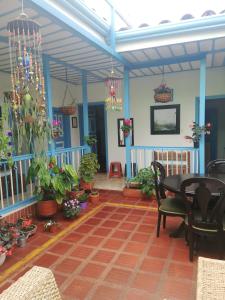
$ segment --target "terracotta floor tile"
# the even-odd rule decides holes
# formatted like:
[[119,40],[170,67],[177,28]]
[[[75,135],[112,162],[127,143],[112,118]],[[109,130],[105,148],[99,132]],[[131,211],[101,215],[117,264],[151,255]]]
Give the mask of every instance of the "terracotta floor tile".
[[161,278],[157,275],[140,273],[138,274],[137,274],[132,284],[131,285],[132,288],[141,289],[139,290],[144,290],[150,293],[154,293],[156,290],[159,283],[159,278]]
[[91,258],[92,260],[101,262],[102,263],[108,263],[112,260],[116,253],[116,252],[109,251],[105,250],[99,250],[94,257]]
[[71,273],[80,265],[81,261],[74,259],[68,258],[64,258],[66,259],[63,259],[61,263],[57,264],[57,267],[56,265],[55,270],[60,272],[67,273]]
[[101,219],[97,218],[93,218],[95,217],[92,218],[84,223],[87,225],[97,225],[101,223],[103,221]]
[[[124,300],[156,300],[156,299],[153,294],[149,294],[148,292],[140,290],[133,289],[129,289],[129,290]],[[173,300],[175,300],[174,298]]]
[[121,213],[127,215],[132,211],[128,208],[117,208],[116,211],[116,213]]
[[141,217],[139,216],[133,215],[129,215],[128,217],[127,215],[126,221],[131,222],[135,222],[135,224],[139,224],[141,220]]
[[84,236],[85,235],[80,235],[82,234],[71,232],[73,233],[68,234],[63,240],[68,242],[75,243],[81,240]]
[[92,287],[94,283],[86,280],[84,279],[75,278],[72,282],[68,287],[64,289],[63,294],[64,296],[68,296],[75,300],[76,299],[80,299],[78,300],[85,299],[86,299],[87,294],[88,294]]
[[173,263],[173,262],[169,265],[168,270],[168,276],[170,277],[172,276],[180,278],[183,277],[187,279],[193,280],[193,273],[194,269],[193,268],[193,264],[185,265],[186,264],[177,263]]
[[89,257],[94,250],[93,248],[87,247],[80,245],[79,247],[78,245],[70,255],[71,257],[72,255],[75,259],[76,257],[78,258],[85,259]]
[[114,228],[120,223],[118,221],[112,220],[108,220],[104,221],[101,225],[101,226],[106,227]]
[[144,216],[146,213],[147,212],[143,209],[132,209],[131,211],[131,215],[133,215]]
[[93,226],[87,225],[88,224],[84,224],[80,226],[79,225],[78,229],[77,229],[79,233],[89,233],[92,229],[93,231]]
[[108,282],[111,282],[120,285],[126,285],[128,282],[132,274],[132,271],[125,270],[118,268],[112,268],[108,273],[105,278],[104,280]]
[[155,226],[154,226],[150,224],[146,225],[139,225],[136,230],[141,233],[151,233],[155,230]]
[[60,287],[64,282],[67,278],[68,277],[61,274],[57,274],[59,273],[54,272],[54,276],[58,287],[60,288]]
[[117,230],[113,233],[112,238],[115,238],[125,240],[130,236],[131,232],[127,231]]
[[116,261],[115,260],[115,264],[121,266],[129,268],[134,268],[137,264],[139,257],[135,255],[124,254],[120,254]]
[[13,283],[9,281],[6,282],[4,282],[0,287],[0,293],[1,293],[6,289]]
[[150,233],[148,234],[146,234],[136,233],[132,235],[131,240],[134,241],[141,242],[145,243],[149,241],[151,237]]
[[35,265],[45,267],[49,267],[56,262],[59,258],[60,257],[52,254],[50,254],[45,253],[40,256],[42,257],[40,257],[36,260],[35,261]]
[[114,239],[110,239],[108,240],[104,243],[102,247],[105,248],[116,250],[119,250],[121,248],[124,243],[123,241]]
[[120,296],[121,292],[121,289],[117,288],[107,287],[109,286],[100,285],[97,289],[95,293],[92,298],[92,300],[118,300]]
[[123,250],[123,252],[128,252],[136,254],[141,254],[144,250],[146,246],[144,243],[137,242],[131,241],[129,242],[128,242],[126,246]]
[[36,234],[35,239],[30,240],[29,243],[32,245],[39,246],[43,244],[44,243],[49,240],[49,236],[46,234],[41,234],[41,232],[39,236],[37,236]]
[[160,295],[162,300],[165,296],[166,299],[170,299],[189,300],[193,300],[196,298],[193,298],[193,286],[191,282],[186,282],[185,280],[177,281],[176,281],[172,279],[168,279],[163,282],[161,286],[161,291]]
[[81,243],[88,246],[97,246],[102,242],[103,238],[101,237],[93,236],[89,236],[91,237],[88,237]]
[[93,235],[105,236],[105,237],[109,235],[111,233],[112,229],[110,228],[103,228],[101,227],[99,228],[94,231],[93,230]]
[[116,207],[108,206],[105,207],[100,211],[105,212],[110,212],[110,213],[115,211],[118,209]]
[[188,246],[185,250],[175,249],[174,250],[172,254],[172,259],[176,261],[182,262],[186,262],[185,263],[189,262],[189,251]]
[[65,254],[70,248],[71,250],[71,244],[62,242],[58,242],[56,245],[49,249],[49,252],[57,254]]
[[144,258],[144,259],[140,267],[140,270],[146,272],[160,273],[162,272],[165,265],[165,261],[153,258]]
[[111,214],[110,219],[119,220],[123,220],[126,216],[127,215],[116,213],[112,215]]
[[137,224],[125,222],[123,223],[119,226],[119,229],[131,231],[133,231],[137,225]]
[[159,247],[152,245],[154,246],[151,246],[147,254],[150,256],[157,258],[157,257],[160,258],[164,258],[164,259],[168,257],[168,249],[163,247]]
[[99,265],[94,263],[88,263],[82,270],[79,275],[81,276],[85,276],[93,278],[99,278],[104,270],[105,270],[106,266]]
[[106,213],[102,211],[100,212],[99,212],[96,214],[95,215],[96,218],[100,218],[105,219],[106,217]]

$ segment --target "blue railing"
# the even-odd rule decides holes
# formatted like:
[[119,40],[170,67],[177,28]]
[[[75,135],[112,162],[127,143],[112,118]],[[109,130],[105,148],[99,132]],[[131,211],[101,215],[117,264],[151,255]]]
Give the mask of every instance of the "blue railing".
[[[0,215],[5,215],[18,208],[33,202],[35,198],[34,191],[34,183],[31,181],[27,183],[27,174],[31,161],[34,156],[32,153],[27,155],[22,155],[13,157],[14,165],[12,169],[7,168],[7,162],[1,162],[0,167]],[[87,148],[86,146],[80,146],[76,147],[68,148],[63,149],[55,150],[54,155],[57,161],[57,163],[60,167],[63,163],[70,164],[73,166],[75,170],[78,170],[81,158]],[[53,156],[49,151],[46,155]]]
[[199,170],[199,150],[191,147],[171,147],[149,146],[130,146],[131,166],[131,177],[135,175],[134,173],[139,169],[150,166],[151,162],[155,160],[161,162],[164,166],[168,175],[172,174],[187,173],[197,173]]

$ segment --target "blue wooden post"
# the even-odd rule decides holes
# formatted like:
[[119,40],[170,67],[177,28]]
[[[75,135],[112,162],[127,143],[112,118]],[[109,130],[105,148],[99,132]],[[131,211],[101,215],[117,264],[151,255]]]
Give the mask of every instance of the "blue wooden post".
[[[51,80],[50,71],[49,58],[47,55],[43,54],[43,69],[45,81],[45,93],[47,108],[48,119],[50,124],[52,124],[53,119],[52,102],[52,93]],[[49,151],[50,151],[53,156],[55,152],[55,144],[53,140],[54,139],[51,139],[51,143],[49,145]]]
[[85,71],[82,71],[82,92],[83,110],[83,120],[84,136],[88,136],[89,134],[89,126],[88,109],[88,100],[87,83],[87,75]]
[[[205,99],[206,79],[206,59],[204,58],[203,57],[200,61],[200,92],[199,115],[199,125],[201,126],[205,126]],[[204,174],[205,170],[205,137],[206,136],[202,135],[200,140],[199,149],[199,168],[200,174]]]
[[[124,102],[123,100],[124,118],[126,119],[130,119],[130,108],[129,89],[129,71],[126,67],[124,70]],[[127,178],[130,178],[131,176],[131,155],[130,151],[131,139],[131,135],[127,135],[129,136],[125,138],[125,142],[126,148],[125,147],[126,155],[126,160],[127,174]]]

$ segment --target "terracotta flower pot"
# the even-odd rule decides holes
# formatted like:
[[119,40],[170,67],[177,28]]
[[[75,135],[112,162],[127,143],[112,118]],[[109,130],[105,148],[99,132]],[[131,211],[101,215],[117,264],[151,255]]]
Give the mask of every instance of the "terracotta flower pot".
[[126,186],[123,190],[123,196],[128,197],[138,198],[142,198],[142,194],[143,195],[141,190],[140,189],[132,188],[126,188]]
[[99,193],[90,193],[89,196],[89,201],[94,204],[98,203],[99,199]]
[[38,215],[42,217],[49,217],[55,215],[57,212],[58,206],[56,201],[54,200],[41,200],[43,201],[39,201],[37,204]]
[[94,183],[92,182],[86,182],[82,180],[80,182],[80,188],[81,188],[86,191],[91,191],[93,188]]

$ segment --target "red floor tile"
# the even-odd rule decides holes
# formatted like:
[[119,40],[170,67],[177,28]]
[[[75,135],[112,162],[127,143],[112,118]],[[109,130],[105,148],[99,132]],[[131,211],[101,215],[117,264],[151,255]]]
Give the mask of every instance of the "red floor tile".
[[148,225],[139,225],[136,230],[139,232],[144,233],[151,233],[155,230],[155,226],[154,226],[150,224]]
[[146,247],[147,246],[143,243],[131,241],[132,242],[128,242],[126,246],[123,250],[124,252],[128,252],[136,254],[141,254],[144,250]]
[[91,254],[92,252],[93,254],[94,249],[89,247],[87,247],[80,245],[82,246],[77,246],[74,250],[74,251],[69,255],[75,258],[78,257],[76,258],[87,259]]
[[118,268],[112,268],[108,273],[105,278],[104,280],[108,282],[111,282],[120,285],[126,285],[128,282],[132,274],[132,271],[125,270]]
[[110,218],[111,219],[117,220],[121,220],[125,218],[127,216],[123,214],[114,213],[116,214],[111,215]]
[[165,298],[168,299],[172,298],[173,299],[191,300],[194,299],[193,296],[192,283],[190,282],[185,281],[185,279],[178,281],[172,279],[168,279],[163,282],[160,295],[161,295],[162,298],[161,299]]
[[116,261],[115,260],[115,264],[121,266],[129,268],[135,268],[135,267],[137,264],[139,257],[134,255],[124,254],[120,254]]
[[83,269],[80,273],[80,276],[85,276],[93,278],[99,278],[102,273],[105,269],[107,267],[93,263],[88,263]]
[[75,243],[81,240],[84,236],[85,235],[80,235],[82,234],[71,232],[73,233],[68,234],[63,240],[71,243]]
[[162,272],[165,265],[165,261],[153,258],[144,258],[144,259],[140,267],[140,270],[144,272],[160,273]]
[[185,250],[175,249],[174,250],[172,255],[172,259],[176,261],[183,262],[188,262],[189,260],[189,251],[188,246]]
[[107,287],[109,286],[100,285],[97,289],[95,293],[92,298],[92,300],[118,300],[121,293],[121,289],[117,288]]
[[117,230],[113,233],[112,238],[115,238],[124,240],[126,239],[130,236],[131,232],[119,230]]
[[163,247],[151,246],[147,254],[150,256],[157,258],[162,258],[166,259],[168,256],[168,248]]
[[123,223],[118,227],[123,230],[133,231],[137,225],[137,224],[125,222]]
[[114,239],[110,239],[108,240],[103,244],[103,248],[106,248],[115,250],[119,250],[122,246],[124,243],[123,241]]
[[153,300],[157,298],[154,297],[154,294],[150,294],[147,292],[142,290],[130,289],[129,290],[124,300],[151,300],[149,299]]
[[90,226],[86,224],[84,224],[78,227],[78,232],[81,233],[89,233],[92,229],[93,231],[93,226]]
[[103,250],[99,250],[93,258],[92,256],[92,260],[94,261],[98,261],[102,263],[108,263],[112,260],[116,253],[116,252],[109,251]]
[[130,222],[134,222],[135,224],[139,224],[140,220],[140,216],[132,215],[128,216],[127,215],[126,221]]
[[81,261],[74,259],[68,258],[63,259],[58,265],[57,263],[57,266],[55,268],[56,271],[66,273],[71,273],[76,270],[76,268],[80,265]]
[[170,277],[174,276],[179,278],[184,277],[184,278],[192,280],[193,278],[193,264],[185,265],[186,264],[176,263],[171,263],[168,268],[168,276]]
[[109,235],[111,233],[112,229],[110,228],[101,228],[103,227],[96,229],[93,233],[93,235],[105,236],[105,237]]
[[84,223],[87,225],[97,225],[101,223],[103,221],[100,219],[96,218],[92,218]]
[[70,251],[71,245],[72,244],[61,242],[57,243],[56,245],[49,249],[49,252],[57,254],[65,254],[69,249]]
[[89,237],[88,237],[81,243],[88,246],[97,246],[102,242],[103,238],[104,237],[91,236]]
[[111,220],[107,220],[101,224],[101,226],[106,227],[114,228],[120,223],[117,221]]
[[133,242],[134,241],[141,242],[145,243],[148,242],[151,237],[150,233],[148,234],[134,233],[136,234],[133,234],[131,238]]
[[159,284],[159,279],[160,277],[156,275],[150,274],[138,273],[140,274],[137,274],[132,284],[131,285],[132,288],[134,288],[147,291],[147,292],[152,293],[156,292],[158,284]]
[[50,254],[45,253],[41,255],[41,257],[36,260],[35,261],[35,265],[45,267],[49,267],[56,262],[59,258],[60,257],[52,254]]
[[75,278],[72,282],[68,287],[64,289],[63,294],[65,296],[71,297],[71,299],[86,299],[86,297],[89,292],[94,284],[94,282],[91,282],[84,279]]

